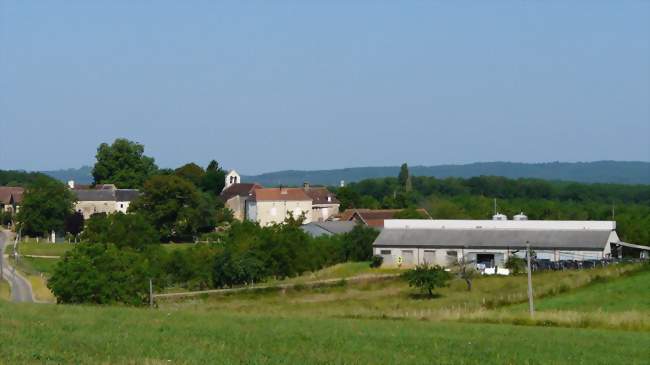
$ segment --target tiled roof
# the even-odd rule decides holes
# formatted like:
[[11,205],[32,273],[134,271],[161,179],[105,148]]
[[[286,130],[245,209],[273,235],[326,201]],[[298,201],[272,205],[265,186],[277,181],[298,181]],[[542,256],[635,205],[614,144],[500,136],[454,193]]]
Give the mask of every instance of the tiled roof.
[[263,187],[259,184],[251,183],[237,183],[239,184],[234,184],[230,186],[226,189],[220,194],[224,201],[228,200],[235,196],[248,196],[252,194],[254,189],[258,189]]
[[302,188],[260,188],[254,190],[253,196],[256,201],[312,201],[312,198],[306,194]]
[[0,203],[7,204],[11,203],[12,196],[15,203],[18,203],[22,201],[22,197],[24,192],[24,188],[20,187],[0,186]]
[[[308,196],[312,198],[312,202],[314,205],[319,204],[340,204],[339,200],[338,200],[334,194],[329,191],[326,187],[308,187],[303,189]],[[328,201],[328,197],[330,198]]]

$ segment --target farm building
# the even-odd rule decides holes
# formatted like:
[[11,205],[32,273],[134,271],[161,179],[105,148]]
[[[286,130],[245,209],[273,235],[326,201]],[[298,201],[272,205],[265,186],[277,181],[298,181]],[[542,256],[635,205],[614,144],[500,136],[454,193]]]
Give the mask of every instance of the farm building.
[[612,245],[615,249],[623,245],[630,245],[618,240],[615,221],[544,221],[522,220],[386,220],[383,229],[373,245],[374,254],[384,257],[384,265],[390,266],[400,263],[404,265],[414,265],[426,262],[430,264],[448,266],[462,259],[489,267],[503,266],[510,255],[524,257],[527,244],[535,252],[537,259],[555,262],[563,260],[575,260],[579,261],[608,259],[612,257]]

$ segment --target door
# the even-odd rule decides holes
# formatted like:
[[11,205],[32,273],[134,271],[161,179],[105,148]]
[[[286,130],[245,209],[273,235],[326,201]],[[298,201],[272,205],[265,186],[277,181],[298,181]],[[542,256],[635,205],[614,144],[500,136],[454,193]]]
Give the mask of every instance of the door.
[[424,263],[431,265],[433,265],[435,262],[435,250],[424,250],[423,259]]
[[402,255],[403,263],[407,265],[412,265],[415,263],[414,259],[414,255],[413,250],[402,250]]

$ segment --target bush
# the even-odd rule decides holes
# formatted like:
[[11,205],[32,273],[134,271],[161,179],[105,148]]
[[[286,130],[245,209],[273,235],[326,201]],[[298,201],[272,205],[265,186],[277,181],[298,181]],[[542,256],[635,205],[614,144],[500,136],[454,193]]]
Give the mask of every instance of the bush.
[[118,248],[129,247],[138,250],[142,250],[145,246],[153,244],[158,244],[160,239],[156,230],[142,215],[135,213],[126,214],[120,212],[111,214],[95,214],[88,220],[82,236],[83,241],[91,243],[108,243],[115,244]]
[[445,287],[451,278],[451,274],[448,272],[441,266],[430,266],[425,263],[419,265],[414,269],[408,271],[401,275],[408,281],[410,287],[416,287],[427,292],[429,297],[433,297],[433,289],[440,287]]
[[383,263],[383,257],[379,255],[373,255],[371,258],[370,267],[372,268],[376,268],[380,267]]
[[522,273],[526,271],[527,264],[525,259],[514,256],[509,256],[505,264],[505,267],[510,270],[512,274],[518,274]]
[[63,259],[56,265],[53,275],[48,281],[48,286],[56,297],[58,303],[83,303],[106,304],[122,303],[134,305],[141,305],[147,303],[148,295],[148,281],[151,276],[148,260],[143,259],[143,255],[129,250],[119,250],[114,244],[78,244],[64,255]]
[[372,255],[372,245],[379,233],[376,229],[362,225],[356,225],[353,230],[343,235],[342,236],[343,245],[342,249],[343,259],[345,261],[366,261],[371,259]]

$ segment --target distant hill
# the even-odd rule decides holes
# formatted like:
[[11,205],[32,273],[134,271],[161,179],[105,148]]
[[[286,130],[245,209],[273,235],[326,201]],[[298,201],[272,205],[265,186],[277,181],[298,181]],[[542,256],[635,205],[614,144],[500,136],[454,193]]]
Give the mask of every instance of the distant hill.
[[92,167],[88,166],[83,166],[80,168],[74,168],[58,170],[46,171],[41,172],[61,181],[66,182],[73,179],[76,183],[83,184],[90,184],[93,182],[92,171]]
[[[491,175],[512,178],[536,178],[548,180],[558,180],[593,183],[650,184],[650,162],[604,161],[590,162],[566,163],[563,162],[535,163],[490,162],[459,165],[417,166],[410,166],[410,173],[415,176],[432,176],[440,178],[451,177],[470,177],[484,175]],[[359,181],[364,179],[397,176],[399,172],[399,166],[387,167],[364,167],[327,170],[300,171],[294,170],[281,171],[242,177],[243,181],[259,183],[266,186],[285,185],[301,185],[305,180],[313,184],[338,185],[342,179],[347,183]]]
[[[460,165],[410,166],[411,174],[417,176],[432,176],[440,178],[451,177],[470,177],[484,175],[491,175],[512,178],[528,177],[549,180],[559,180],[594,183],[650,184],[650,162],[606,161],[567,163],[561,162],[535,163],[489,162]],[[362,167],[326,170],[299,171],[292,170],[273,172],[257,175],[242,176],[243,181],[250,182],[257,182],[265,186],[290,185],[299,185],[306,181],[312,184],[327,185],[338,185],[342,179],[347,183],[370,178],[378,178],[390,176],[397,176],[399,172],[399,166],[390,166],[386,167]],[[79,183],[86,184],[92,183],[92,167],[85,166],[77,169],[72,169],[49,171],[42,171],[46,174],[62,181],[74,180]]]

